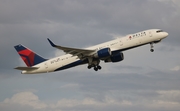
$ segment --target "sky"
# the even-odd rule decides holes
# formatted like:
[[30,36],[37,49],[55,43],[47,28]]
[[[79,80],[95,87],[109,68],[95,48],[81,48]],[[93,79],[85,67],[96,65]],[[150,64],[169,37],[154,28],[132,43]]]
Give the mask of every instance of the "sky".
[[[0,0],[0,89],[0,111],[16,111],[20,110],[31,111],[153,111],[180,111],[180,39],[179,35],[180,25],[180,0]],[[97,72],[87,69],[87,65],[78,66],[74,68],[52,73],[33,75],[24,75],[19,73],[21,72],[12,68],[19,66],[25,66],[14,48],[15,45],[22,44],[48,59],[65,54],[61,51],[51,47],[47,40],[48,37],[57,44],[69,47],[82,48],[101,43],[130,34],[153,28],[163,29],[170,35],[159,43],[154,45],[155,52],[150,52],[150,45],[147,45],[133,49],[124,52],[125,59],[121,62],[115,63],[105,63],[101,62],[102,70]]]

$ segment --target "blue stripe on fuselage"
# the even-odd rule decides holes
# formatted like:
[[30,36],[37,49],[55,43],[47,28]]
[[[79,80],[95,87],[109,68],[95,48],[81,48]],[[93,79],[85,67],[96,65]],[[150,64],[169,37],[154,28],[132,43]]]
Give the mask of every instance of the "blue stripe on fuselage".
[[72,67],[76,67],[75,66],[84,64],[88,63],[88,62],[87,58],[86,60],[78,60],[76,61],[61,67],[55,70],[56,71],[67,69]]
[[[84,59],[86,60],[78,60],[76,61],[61,67],[53,71],[57,71],[66,69],[80,65],[88,63],[88,59]],[[116,50],[111,52],[113,53],[111,54],[115,54],[122,51],[119,50]]]
[[[88,59],[84,59],[86,60],[78,60],[76,61],[61,67],[53,71],[57,71],[66,69],[80,65],[88,63]],[[114,54],[120,52],[118,49],[117,51],[113,51],[112,54]]]

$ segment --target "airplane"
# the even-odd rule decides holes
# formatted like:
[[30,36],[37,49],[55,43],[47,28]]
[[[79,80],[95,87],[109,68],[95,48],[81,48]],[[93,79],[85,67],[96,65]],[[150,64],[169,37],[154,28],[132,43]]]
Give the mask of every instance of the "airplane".
[[66,54],[61,56],[50,59],[46,59],[37,54],[31,50],[32,49],[27,48],[21,44],[14,46],[14,47],[20,56],[27,66],[28,67],[17,67],[14,69],[21,70],[22,75],[23,74],[31,74],[46,73],[58,71],[74,67],[79,65],[88,64],[87,67],[89,69],[93,68],[96,71],[100,70],[103,68],[100,66],[100,62],[103,61],[106,63],[115,63],[124,60],[124,57],[123,52],[127,50],[131,49],[148,44],[150,44],[150,51],[154,53],[153,44],[155,44],[161,42],[161,40],[167,37],[168,33],[160,29],[149,29],[151,30],[147,30],[132,34],[129,34],[123,37],[119,38],[100,44],[91,47],[80,49],[82,48],[74,48],[61,46],[54,44],[48,37],[47,39],[51,46],[60,50],[64,51]]

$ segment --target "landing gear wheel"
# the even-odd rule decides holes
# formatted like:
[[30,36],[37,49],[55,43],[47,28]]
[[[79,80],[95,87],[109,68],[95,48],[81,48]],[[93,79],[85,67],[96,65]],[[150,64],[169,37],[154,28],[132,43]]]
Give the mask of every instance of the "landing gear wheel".
[[153,52],[154,52],[153,46],[154,48],[153,43],[150,43],[151,48],[150,51]]
[[96,67],[93,68],[95,69],[93,70],[98,71],[98,68]]
[[154,49],[150,49],[151,52],[154,52]]
[[93,67],[90,65],[86,68],[91,69]]
[[97,68],[101,70],[102,68],[102,67],[98,65]]

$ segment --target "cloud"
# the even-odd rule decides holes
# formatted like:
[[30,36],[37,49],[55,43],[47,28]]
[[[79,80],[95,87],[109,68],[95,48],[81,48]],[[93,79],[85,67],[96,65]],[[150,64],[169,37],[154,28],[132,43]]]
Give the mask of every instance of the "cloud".
[[74,84],[68,83],[70,84],[66,84],[60,87],[60,88],[65,89],[75,89],[80,87],[80,85],[78,84]]
[[179,71],[180,70],[180,66],[175,66],[175,67],[170,69],[170,70],[175,71]]
[[178,6],[179,10],[180,8],[180,1],[178,0],[171,0],[174,4]]
[[[25,108],[40,111],[58,110],[63,111],[67,111],[92,110],[97,110],[104,111],[113,110],[118,111],[119,108],[126,110],[130,110],[132,107],[134,110],[145,109],[150,109],[147,111],[154,110],[163,109],[166,111],[171,110],[169,109],[174,109],[174,111],[178,111],[178,110],[180,103],[179,99],[178,98],[176,98],[180,96],[180,91],[178,90],[165,91],[161,90],[162,91],[156,91],[157,95],[153,97],[146,96],[146,98],[138,97],[140,99],[134,99],[134,101],[130,95],[126,92],[123,92],[132,99],[119,98],[113,97],[113,91],[110,96],[108,93],[101,102],[94,98],[86,98],[88,97],[81,99],[61,99],[56,102],[45,102],[41,100],[39,100],[38,96],[31,92],[21,92],[13,95],[12,98],[8,98],[4,100],[4,101],[0,103],[0,108],[5,108],[8,106],[9,110],[14,108],[18,109],[18,107],[21,108]],[[123,94],[122,92],[119,94]],[[142,106],[141,107],[141,108],[138,107]],[[138,91],[141,92],[143,91]]]
[[180,90],[169,90],[165,91],[158,91],[159,95],[160,93],[159,97],[160,99],[166,101],[170,103],[172,102],[172,104],[175,103],[175,104],[179,104],[180,102],[180,97],[179,99],[180,94]]
[[[60,100],[53,106],[51,107],[56,109],[59,108],[73,108],[71,109],[75,108],[82,108],[80,107],[84,108],[83,107],[85,108],[86,107],[91,109],[88,110],[92,109],[105,109],[105,107],[109,106],[113,107],[112,106],[118,107],[117,106],[119,107],[121,106],[123,107],[130,106],[133,104],[129,101],[123,100],[124,101],[119,101],[115,99],[110,97],[106,97],[104,101],[98,101],[92,98],[84,98],[83,100],[69,99],[64,99]],[[92,108],[90,108],[91,106]],[[79,109],[75,109],[77,110]],[[87,110],[89,109],[85,109]]]
[[11,97],[13,98],[8,99],[10,98],[5,99],[3,103],[10,104],[18,104],[24,106],[30,106],[34,108],[35,109],[42,109],[47,107],[47,105],[40,101],[38,97],[39,96],[37,96],[31,92],[22,92],[15,94]]
[[[43,111],[50,110],[60,110],[64,111],[69,110],[80,110],[81,108],[89,110],[86,108],[95,109],[105,109],[102,107],[113,106],[131,106],[131,102],[129,101],[124,100],[122,101],[114,100],[116,99],[107,96],[104,101],[97,101],[96,99],[90,98],[85,98],[81,100],[75,99],[63,99],[59,100],[55,103],[46,103],[40,100],[39,100],[38,96],[31,92],[20,92],[13,95],[12,98],[7,98],[2,102],[0,104],[0,108],[6,108],[8,105],[9,109],[13,109],[14,107],[18,108],[16,107],[22,108],[20,107],[28,108],[30,107],[34,109],[32,110],[45,110]],[[94,107],[95,108],[90,108],[90,107]]]

